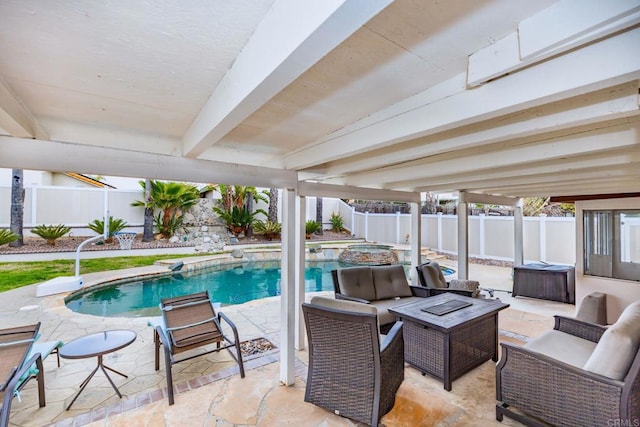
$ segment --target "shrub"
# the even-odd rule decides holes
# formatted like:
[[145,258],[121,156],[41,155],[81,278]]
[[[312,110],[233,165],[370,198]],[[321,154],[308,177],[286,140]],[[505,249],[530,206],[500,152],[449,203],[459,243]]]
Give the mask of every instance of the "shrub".
[[332,226],[332,231],[340,233],[340,232],[344,231],[344,221],[341,215],[336,213],[332,213],[330,218],[330,222]]
[[164,217],[163,213],[159,213],[154,219],[154,223],[160,234],[165,238],[171,238],[180,228],[184,229],[183,224],[183,217],[178,214],[171,214],[168,218]]
[[[108,237],[105,241],[105,243],[111,243],[113,240],[113,235],[118,232],[124,229],[128,225],[124,220],[117,218],[115,219],[111,216],[109,216]],[[97,219],[87,225],[90,229],[98,234],[104,234],[104,220],[100,219]]]
[[42,224],[32,228],[31,232],[46,240],[48,245],[54,246],[57,239],[63,236],[68,233],[72,229],[61,224],[57,225],[46,225]]
[[281,224],[278,222],[268,220],[264,222],[262,221],[256,221],[254,226],[256,232],[263,234],[266,238],[270,240],[274,238],[279,238],[281,231]]
[[7,229],[0,229],[0,245],[2,245],[10,243],[17,240],[19,236]]
[[315,221],[311,220],[307,220],[305,224],[305,233],[308,239],[310,235],[320,230],[322,226],[321,225],[321,224]]

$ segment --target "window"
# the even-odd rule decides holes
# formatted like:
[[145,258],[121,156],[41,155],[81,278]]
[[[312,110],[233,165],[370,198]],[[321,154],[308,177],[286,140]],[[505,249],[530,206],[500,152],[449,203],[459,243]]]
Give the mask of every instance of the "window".
[[597,276],[640,281],[640,210],[595,210],[593,211],[584,211],[583,219],[584,225],[584,243],[585,249],[584,258],[585,274]]

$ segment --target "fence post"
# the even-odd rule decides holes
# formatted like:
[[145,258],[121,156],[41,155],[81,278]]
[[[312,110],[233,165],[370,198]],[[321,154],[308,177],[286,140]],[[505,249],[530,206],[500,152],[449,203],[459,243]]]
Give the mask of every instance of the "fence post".
[[546,220],[547,214],[540,214],[538,221],[539,221],[539,226],[540,242],[539,240],[540,248],[540,260],[546,263]]
[[442,212],[438,212],[437,215],[437,249],[438,251],[442,251],[442,240],[443,236],[442,229],[442,219],[443,215]]
[[365,213],[365,218],[364,231],[365,241],[369,241],[368,236],[368,219],[369,213],[367,210]]
[[486,214],[480,212],[479,217],[479,246],[480,256],[484,258],[485,252],[485,220]]

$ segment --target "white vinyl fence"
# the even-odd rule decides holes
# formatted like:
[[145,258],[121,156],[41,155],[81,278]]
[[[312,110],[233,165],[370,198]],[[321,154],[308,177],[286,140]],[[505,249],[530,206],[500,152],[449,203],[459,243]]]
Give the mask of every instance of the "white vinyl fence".
[[[92,221],[103,218],[106,209],[112,217],[125,220],[129,225],[125,231],[142,232],[144,208],[130,206],[132,202],[143,199],[143,192],[130,190],[108,190],[78,187],[44,186],[25,187],[24,225],[26,230],[39,224],[63,224],[71,227],[73,235],[88,236],[96,235],[86,225]],[[575,218],[571,217],[524,217],[524,256],[526,262],[540,261],[571,265],[575,264]],[[342,216],[345,226],[353,236],[373,242],[396,244],[410,244],[410,214],[379,214],[355,212],[350,206],[339,199],[323,198],[323,221],[325,230],[330,227],[329,218],[333,212]],[[469,216],[469,255],[473,257],[511,261],[514,256],[514,228],[513,217],[479,216]],[[422,246],[445,253],[457,253],[457,215],[422,214]],[[8,228],[10,223],[11,188],[0,186],[0,228]],[[316,197],[305,197],[307,219],[316,219]]]

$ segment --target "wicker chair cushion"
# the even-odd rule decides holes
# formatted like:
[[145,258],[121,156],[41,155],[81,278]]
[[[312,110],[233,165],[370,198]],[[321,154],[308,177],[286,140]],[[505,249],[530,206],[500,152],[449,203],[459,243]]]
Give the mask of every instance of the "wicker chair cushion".
[[605,331],[591,356],[584,366],[584,369],[616,380],[623,380],[627,373],[636,355],[640,341],[640,301],[636,301],[627,307],[616,322]]
[[550,330],[532,340],[523,346],[526,348],[581,369],[594,351],[596,343],[556,330]]
[[366,267],[359,267],[340,269],[337,272],[339,283],[341,293],[349,297],[364,299],[364,300],[371,301],[376,299],[375,290],[373,284],[372,268],[368,266]]
[[414,302],[420,301],[424,301],[424,298],[420,297],[415,297],[404,297],[400,300],[401,299],[389,299],[372,301],[372,303],[367,305],[375,307],[377,310],[379,323],[383,325],[390,324],[394,323],[397,319],[396,315],[388,311],[388,309],[395,306],[407,304]]
[[426,282],[427,287],[438,288],[447,288],[448,286],[447,282],[441,269],[438,263],[434,261],[430,261],[419,266],[418,267],[422,273],[424,278]]
[[468,280],[454,279],[449,282],[449,289],[456,289],[472,291],[473,293],[472,297],[477,297],[479,292],[479,281]]
[[[337,299],[319,296],[314,296],[310,302],[311,304],[343,311],[353,312],[376,315],[377,316],[378,312],[375,306],[367,304],[345,300],[339,300]],[[380,321],[378,318],[378,331],[380,331]]]
[[403,266],[398,264],[399,265],[385,266],[379,266],[371,267],[376,296],[375,300],[389,299],[399,297],[411,297],[412,293],[407,280]]

